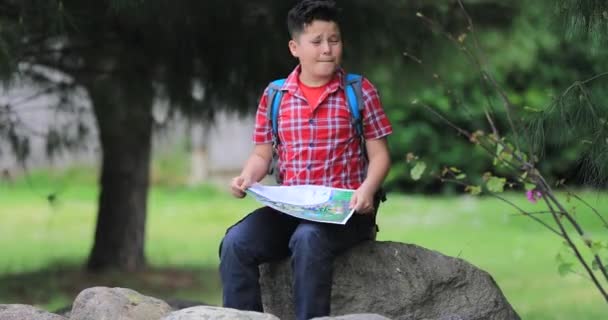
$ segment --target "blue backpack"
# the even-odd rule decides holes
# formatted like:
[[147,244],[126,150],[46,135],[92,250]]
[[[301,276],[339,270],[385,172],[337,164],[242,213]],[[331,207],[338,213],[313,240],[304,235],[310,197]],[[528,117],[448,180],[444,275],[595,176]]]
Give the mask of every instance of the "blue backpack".
[[[345,92],[352,120],[351,121],[356,133],[359,138],[364,159],[367,163],[367,151],[366,153],[362,116],[361,116],[364,105],[362,97],[362,76],[355,74],[346,74]],[[278,183],[282,182],[279,176],[277,165],[278,157],[277,148],[280,142],[278,136],[278,116],[280,109],[281,102],[284,92],[283,86],[286,79],[280,79],[274,81],[269,84],[267,92],[267,117],[271,120],[272,132],[273,156],[272,163],[269,169],[269,174],[274,174]]]

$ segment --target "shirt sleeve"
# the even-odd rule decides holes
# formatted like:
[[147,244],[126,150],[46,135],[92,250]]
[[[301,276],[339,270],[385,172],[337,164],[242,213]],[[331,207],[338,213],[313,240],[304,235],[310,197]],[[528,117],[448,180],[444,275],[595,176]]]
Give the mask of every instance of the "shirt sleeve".
[[267,110],[267,96],[268,88],[266,88],[262,96],[258,105],[255,119],[255,123],[253,135],[253,144],[263,144],[272,143],[272,131],[271,122],[268,117]]
[[364,136],[366,140],[370,140],[379,139],[392,133],[392,127],[389,120],[384,111],[380,99],[379,94],[377,90],[370,81],[363,77],[362,84],[362,97],[364,104],[363,115],[362,113],[363,120]]

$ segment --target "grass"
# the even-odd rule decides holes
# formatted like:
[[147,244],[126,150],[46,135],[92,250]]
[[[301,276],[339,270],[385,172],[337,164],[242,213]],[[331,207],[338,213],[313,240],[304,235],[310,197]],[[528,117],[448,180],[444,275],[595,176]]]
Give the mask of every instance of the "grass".
[[[46,172],[33,173],[30,177],[0,184],[0,281],[0,303],[29,303],[53,310],[70,303],[81,289],[96,285],[125,286],[163,299],[176,298],[219,304],[221,291],[217,273],[217,246],[226,228],[257,205],[251,198],[236,202],[223,190],[208,186],[189,188],[176,183],[153,187],[150,194],[146,249],[150,269],[138,274],[113,273],[98,275],[84,273],[81,268],[92,245],[95,224],[97,189],[94,177],[86,170],[74,170],[57,174]],[[590,281],[577,274],[558,275],[556,257],[563,245],[557,237],[530,219],[519,215],[510,206],[491,198],[417,196],[392,194],[383,206],[378,221],[381,229],[377,240],[413,243],[448,255],[460,257],[489,272],[523,319],[603,319],[608,312],[608,307]],[[569,203],[576,206],[579,217],[590,229],[592,236],[607,241],[607,233],[588,211],[578,204]],[[608,198],[605,193],[583,192],[586,199],[604,213],[608,212]],[[509,193],[508,198],[527,208],[539,210],[541,206],[527,203],[523,195]]]

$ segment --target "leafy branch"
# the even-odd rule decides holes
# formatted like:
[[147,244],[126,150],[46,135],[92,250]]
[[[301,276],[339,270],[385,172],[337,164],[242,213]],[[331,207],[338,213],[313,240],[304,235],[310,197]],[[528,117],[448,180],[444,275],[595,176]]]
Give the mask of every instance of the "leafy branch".
[[[608,249],[608,244],[592,239],[577,219],[574,210],[566,208],[544,176],[538,169],[539,157],[534,151],[531,143],[524,143],[525,132],[520,132],[526,127],[514,121],[515,106],[510,100],[506,91],[488,70],[475,31],[474,25],[461,0],[458,1],[466,18],[468,32],[456,36],[445,30],[438,23],[420,13],[416,14],[424,23],[450,41],[465,54],[478,73],[482,85],[488,85],[500,99],[502,109],[507,117],[509,133],[513,136],[512,140],[502,136],[492,113],[494,108],[489,97],[490,93],[485,93],[488,104],[483,106],[483,112],[492,133],[486,135],[482,129],[472,132],[463,128],[433,107],[419,100],[414,100],[413,104],[421,105],[446,125],[465,137],[472,143],[480,147],[488,155],[493,158],[495,167],[506,169],[512,178],[508,180],[504,177],[496,176],[488,172],[484,174],[485,192],[482,186],[467,182],[467,175],[457,168],[448,167],[435,177],[444,182],[452,183],[462,186],[470,195],[488,194],[512,206],[521,214],[540,224],[564,241],[567,247],[584,270],[584,274],[594,285],[608,303],[608,293],[606,289],[608,282],[607,266],[600,255],[600,251]],[[566,97],[577,89],[582,92],[578,100],[590,112],[593,117],[602,119],[592,102],[586,86],[607,76],[608,72],[603,72],[581,81],[576,81],[563,92],[548,111],[560,112]],[[529,200],[533,202],[542,199],[546,206],[546,210],[531,212],[500,195],[506,187],[525,189]],[[411,175],[414,180],[420,179],[426,169],[426,164],[415,155],[409,153],[406,160],[413,165]],[[608,229],[608,222],[601,213],[573,192],[568,191],[568,196],[576,199],[592,210],[604,227]],[[595,131],[595,138],[603,138],[603,134],[607,132],[606,124],[599,121],[600,128]],[[562,263],[559,267],[560,273],[569,272],[576,273],[569,264]],[[550,213],[551,223],[544,220],[534,213]],[[591,253],[591,259],[587,260],[581,251],[586,246]],[[407,53],[403,55],[422,66],[421,60]],[[470,34],[473,41],[472,49],[465,40]],[[432,77],[443,85],[440,76],[434,73]],[[583,244],[577,244],[575,238],[580,238]]]

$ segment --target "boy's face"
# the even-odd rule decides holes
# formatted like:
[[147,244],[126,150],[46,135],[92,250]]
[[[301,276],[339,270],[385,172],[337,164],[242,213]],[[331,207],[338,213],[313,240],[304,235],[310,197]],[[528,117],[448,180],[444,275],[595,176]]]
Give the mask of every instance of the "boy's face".
[[341,63],[342,51],[342,42],[339,27],[335,22],[317,20],[313,20],[313,22],[305,26],[304,30],[293,39],[289,41],[289,47],[293,56],[299,59],[301,67],[301,80],[317,83],[327,80],[328,81],[333,77],[334,73]]

